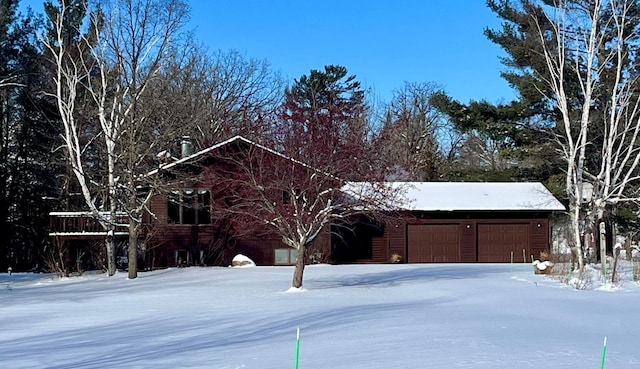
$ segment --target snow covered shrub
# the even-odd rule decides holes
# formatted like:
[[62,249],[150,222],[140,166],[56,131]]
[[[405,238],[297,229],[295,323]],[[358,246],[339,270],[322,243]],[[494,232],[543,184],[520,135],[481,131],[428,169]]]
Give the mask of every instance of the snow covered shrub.
[[593,286],[593,281],[594,273],[593,268],[589,265],[585,265],[582,270],[577,270],[573,273],[571,278],[568,280],[567,284],[578,290],[582,290],[591,289]]
[[581,271],[573,260],[572,256],[567,254],[551,254],[551,261],[549,261],[552,265],[550,273],[547,273],[550,277],[579,290],[589,289],[593,287],[593,281],[594,273],[593,268],[589,265],[585,265]]
[[542,257],[541,260],[534,260],[532,264],[534,268],[534,273],[537,274],[551,274],[553,269],[554,263],[549,260],[542,260]]

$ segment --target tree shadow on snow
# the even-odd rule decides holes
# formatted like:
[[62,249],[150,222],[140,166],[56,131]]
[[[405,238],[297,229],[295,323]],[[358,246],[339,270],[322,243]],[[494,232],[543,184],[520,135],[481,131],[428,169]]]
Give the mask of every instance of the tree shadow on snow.
[[498,264],[423,264],[425,265],[409,266],[405,265],[389,266],[391,269],[379,272],[362,274],[342,275],[332,278],[314,279],[308,278],[305,285],[312,289],[328,289],[342,287],[359,287],[372,286],[386,287],[395,285],[406,282],[417,282],[443,280],[472,279],[477,278],[491,274],[503,273],[508,270],[508,265]]
[[[246,360],[248,355],[255,357],[283,346],[288,350],[292,344],[296,326],[302,326],[307,336],[329,330],[339,331],[341,326],[364,320],[378,321],[386,314],[395,313],[399,310],[417,308],[418,302],[398,302],[354,305],[338,309],[319,306],[312,311],[257,314],[254,318],[248,314],[236,314],[217,319],[215,312],[203,313],[204,317],[186,319],[187,324],[177,319],[147,318],[96,326],[89,329],[70,329],[47,333],[43,332],[34,336],[8,341],[0,341],[4,363],[16,363],[25,358],[25,353],[42,368],[94,368],[117,367],[173,367],[182,361],[183,365],[213,367],[225,365],[234,360]],[[52,362],[50,357],[53,351],[55,357],[64,357],[64,361]],[[424,308],[424,301],[418,306]],[[207,360],[198,364],[198,360]]]

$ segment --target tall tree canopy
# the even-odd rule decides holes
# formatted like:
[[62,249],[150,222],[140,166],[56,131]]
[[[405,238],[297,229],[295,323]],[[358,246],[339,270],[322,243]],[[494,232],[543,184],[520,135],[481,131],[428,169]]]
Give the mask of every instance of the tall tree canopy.
[[[368,130],[366,119],[367,107],[364,96],[364,92],[354,75],[348,75],[347,69],[343,66],[329,65],[323,71],[313,70],[307,75],[303,75],[290,87],[285,90],[285,99],[276,128],[276,135],[281,143],[283,152],[316,168],[346,167],[338,163],[352,162],[353,174],[357,173],[358,163],[364,154]],[[349,173],[333,173],[343,175]]]
[[436,85],[425,83],[406,83],[403,87],[393,92],[392,101],[384,108],[382,125],[376,133],[375,140],[377,155],[384,157],[390,167],[388,180],[411,180],[415,181],[430,180],[438,180],[443,159],[447,155],[443,152],[447,139],[448,127],[440,111],[430,104],[430,97],[438,91]]
[[[434,98],[434,103],[450,116],[459,129],[479,132],[491,138],[501,140],[502,148],[515,149],[533,158],[537,148],[543,161],[529,161],[539,178],[557,184],[551,189],[562,192],[569,205],[572,222],[571,242],[582,265],[581,228],[589,229],[608,212],[635,198],[638,158],[637,152],[638,114],[638,84],[637,61],[639,42],[639,5],[637,1],[623,0],[576,0],[558,1],[536,0],[488,0],[488,6],[505,21],[501,29],[484,31],[488,38],[502,47],[508,55],[502,59],[507,69],[502,75],[519,93],[519,99],[508,104],[490,104],[486,102],[472,102],[466,106],[443,94]],[[593,198],[585,198],[585,182],[594,187]],[[517,166],[527,168],[523,163],[521,158]],[[552,169],[542,171],[537,168]]]
[[56,194],[55,177],[55,161],[52,155],[54,131],[49,119],[56,119],[51,107],[41,94],[45,81],[46,72],[42,67],[42,60],[37,38],[40,23],[30,10],[25,16],[18,13],[18,1],[0,0],[0,232],[4,239],[0,244],[0,271],[10,266],[17,269],[27,269],[39,262],[38,257],[46,241],[47,213]]

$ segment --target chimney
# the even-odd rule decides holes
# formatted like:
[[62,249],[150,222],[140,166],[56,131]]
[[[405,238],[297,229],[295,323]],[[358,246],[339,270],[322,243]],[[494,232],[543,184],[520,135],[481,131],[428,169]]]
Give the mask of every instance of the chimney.
[[192,154],[191,149],[192,144],[191,141],[190,136],[186,135],[182,137],[181,146],[181,158],[185,158],[191,155]]

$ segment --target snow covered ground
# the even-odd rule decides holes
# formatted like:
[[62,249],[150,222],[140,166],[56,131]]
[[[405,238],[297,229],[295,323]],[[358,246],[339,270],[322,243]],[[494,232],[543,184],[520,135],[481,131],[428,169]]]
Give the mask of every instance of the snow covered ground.
[[599,368],[604,336],[608,336],[605,368],[640,368],[640,286],[629,281],[622,286],[579,291],[540,275],[532,274],[532,265],[485,264],[426,264],[418,265],[314,265],[306,268],[304,290],[288,293],[293,267],[219,268],[185,268],[143,273],[135,280],[128,280],[123,272],[111,278],[98,274],[64,279],[35,274],[0,274],[0,368],[294,368],[296,327],[301,329],[299,368]]

